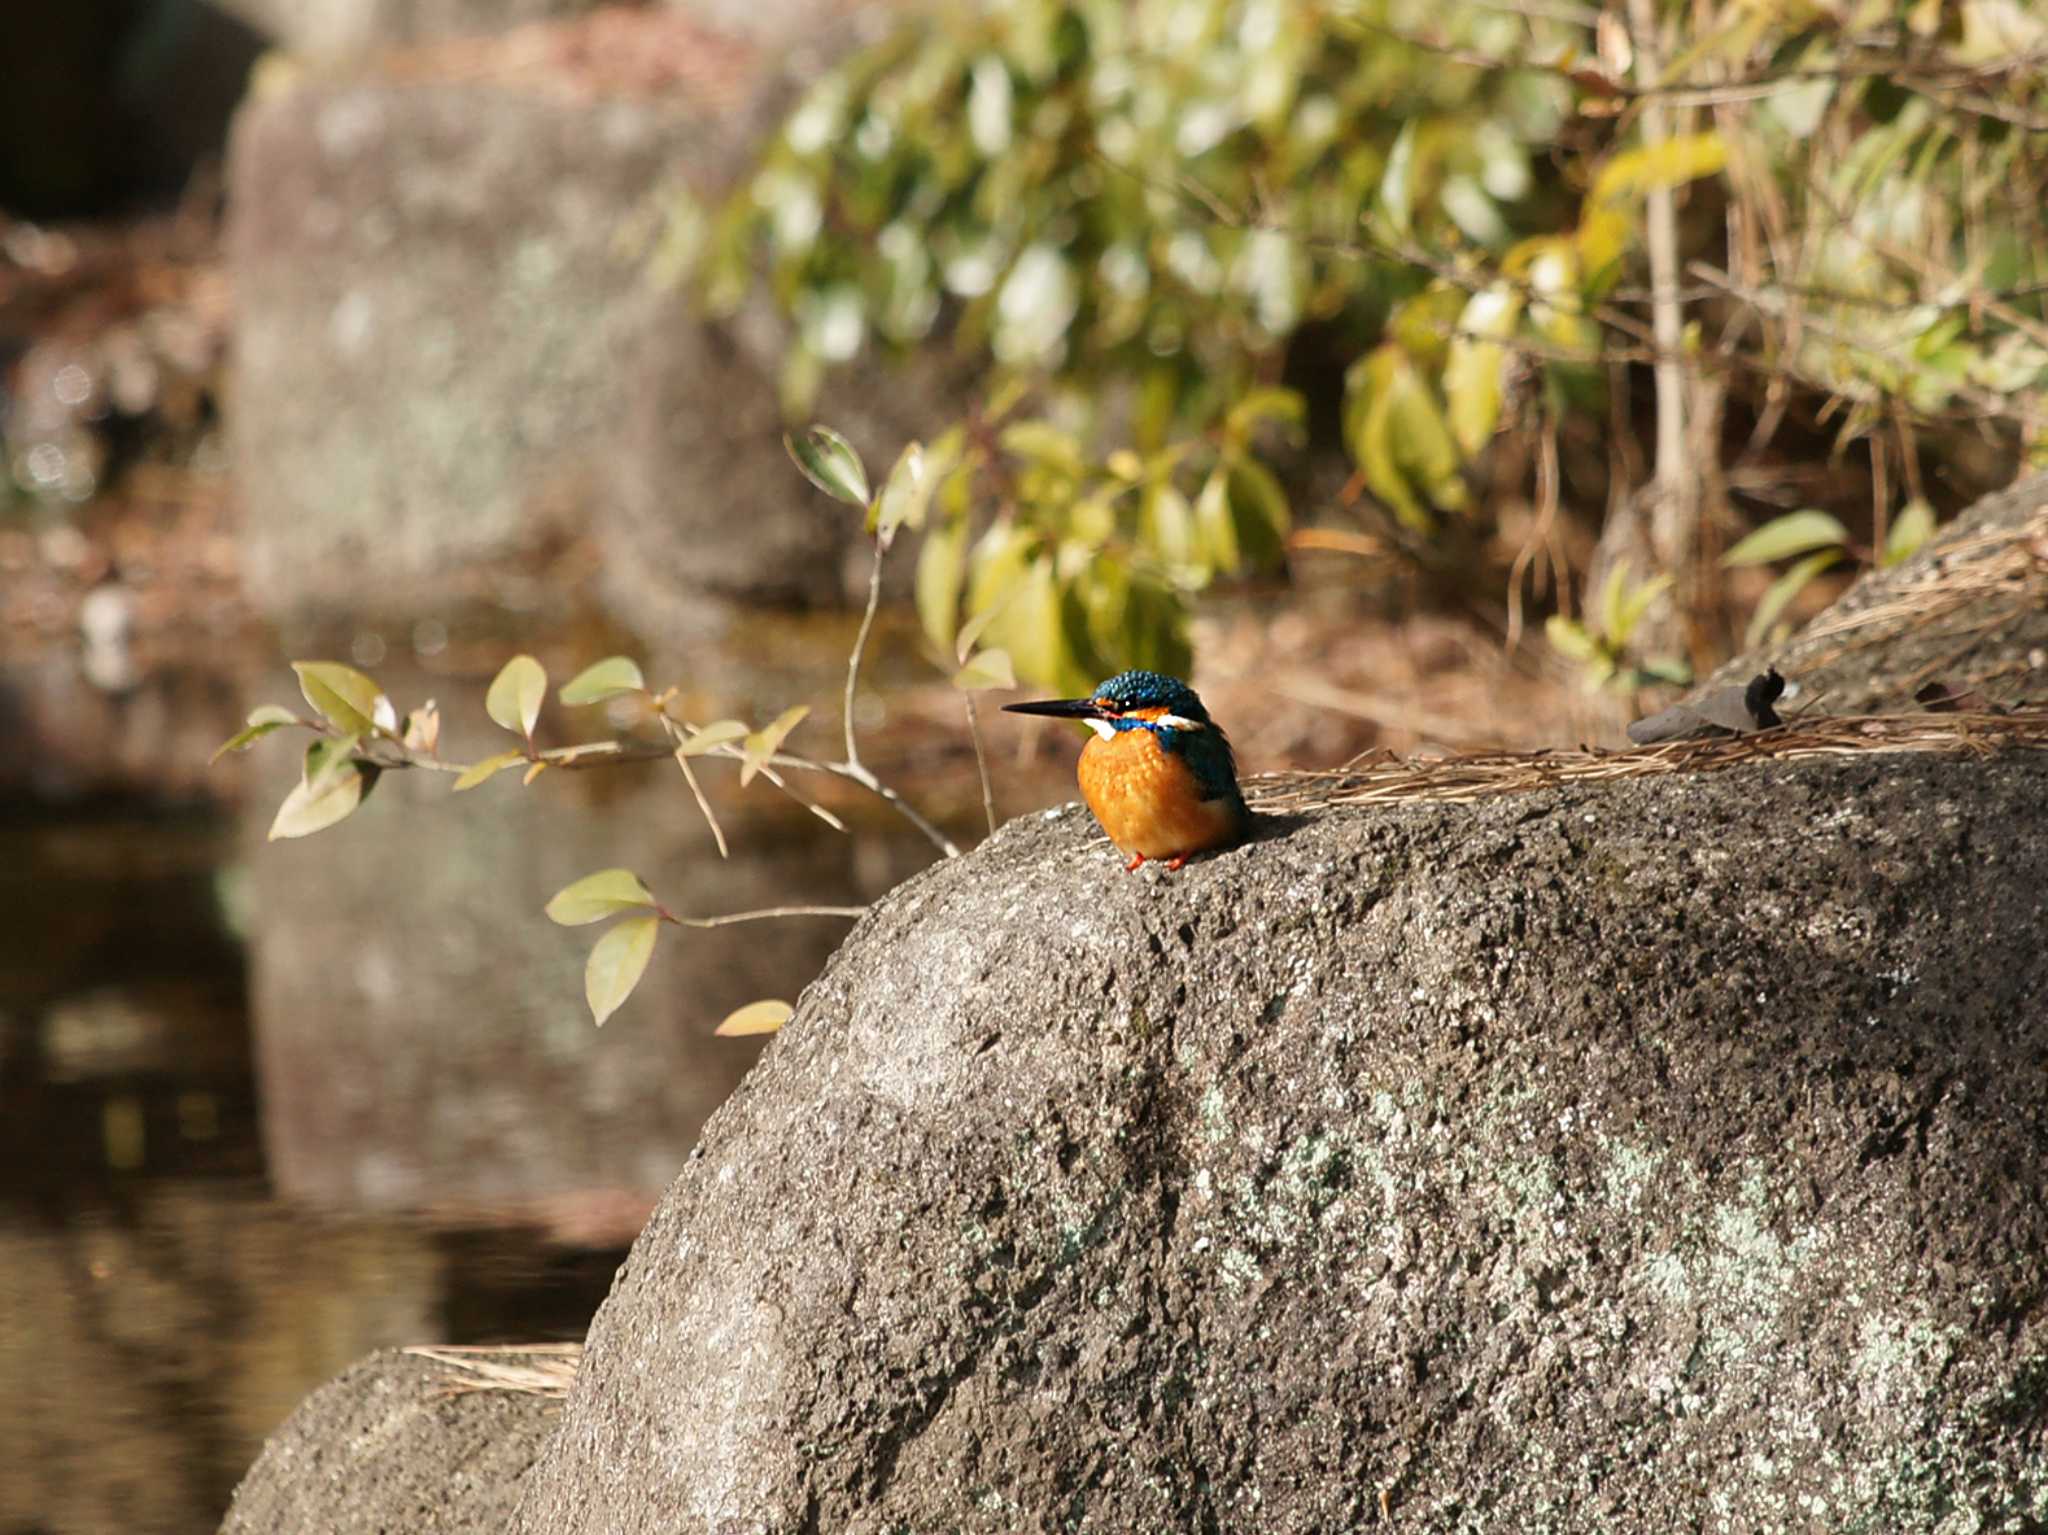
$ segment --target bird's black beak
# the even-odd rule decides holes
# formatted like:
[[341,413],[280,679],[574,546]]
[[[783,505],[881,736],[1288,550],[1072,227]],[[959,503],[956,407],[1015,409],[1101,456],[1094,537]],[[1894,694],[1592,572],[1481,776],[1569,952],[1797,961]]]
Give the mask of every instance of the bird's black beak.
[[1008,704],[1003,706],[1005,712],[1078,719],[1100,719],[1112,717],[1112,713],[1090,698],[1040,701]]

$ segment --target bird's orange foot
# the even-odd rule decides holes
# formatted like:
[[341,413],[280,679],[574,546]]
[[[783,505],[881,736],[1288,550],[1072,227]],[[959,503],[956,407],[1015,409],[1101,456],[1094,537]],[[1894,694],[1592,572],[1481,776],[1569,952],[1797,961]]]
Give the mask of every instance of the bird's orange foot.
[[1146,860],[1146,856],[1141,853],[1134,853],[1125,867],[1126,872],[1136,871]]
[[1166,866],[1170,871],[1177,872],[1183,869],[1188,860],[1189,854],[1180,854],[1168,860]]

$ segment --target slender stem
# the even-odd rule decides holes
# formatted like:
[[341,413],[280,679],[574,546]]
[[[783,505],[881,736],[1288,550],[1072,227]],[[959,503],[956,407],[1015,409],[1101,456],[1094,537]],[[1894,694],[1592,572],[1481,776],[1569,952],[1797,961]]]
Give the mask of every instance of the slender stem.
[[994,835],[997,829],[997,818],[983,741],[979,731],[976,698],[972,691],[964,694],[971,740],[974,747],[986,820],[990,834]]
[[676,925],[702,929],[712,929],[749,921],[788,917],[811,916],[856,919],[868,912],[866,906],[795,905],[751,910],[712,917],[679,917],[664,911],[661,916]]
[[[1675,199],[1670,187],[1659,184],[1648,193],[1645,204],[1645,237],[1650,271],[1653,332],[1658,354],[1653,373],[1657,403],[1655,481],[1664,495],[1676,495],[1686,478],[1684,372],[1682,359],[1683,317],[1678,293],[1679,269]],[[1661,83],[1662,58],[1654,0],[1629,0],[1628,13],[1639,86],[1653,89]],[[1644,147],[1653,152],[1671,136],[1666,105],[1653,97],[1643,105],[1641,125]]]
[[961,849],[938,828],[891,788],[879,780],[863,765],[857,762],[823,763],[805,762],[801,765],[847,778],[865,788],[887,803],[917,829],[947,858],[960,857]]
[[886,551],[882,540],[878,538],[870,576],[866,607],[849,659],[843,709],[843,722],[846,762],[857,766],[859,762],[855,730],[855,697],[861,663],[878,608],[880,598],[883,562]]
[[729,858],[729,849],[720,824],[692,768],[679,728],[664,711],[661,717],[666,731],[675,743],[674,757],[712,834],[721,858]]

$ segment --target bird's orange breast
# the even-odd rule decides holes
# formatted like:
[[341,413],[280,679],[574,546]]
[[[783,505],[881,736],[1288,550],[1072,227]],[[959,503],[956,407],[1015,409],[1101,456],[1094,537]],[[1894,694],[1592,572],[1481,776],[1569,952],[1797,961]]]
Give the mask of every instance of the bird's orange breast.
[[1108,738],[1091,738],[1081,754],[1077,773],[1083,798],[1114,844],[1124,852],[1150,859],[1169,859],[1222,846],[1238,839],[1243,830],[1238,804],[1228,798],[1204,799],[1196,776],[1181,755],[1163,750],[1151,730],[1129,729]]

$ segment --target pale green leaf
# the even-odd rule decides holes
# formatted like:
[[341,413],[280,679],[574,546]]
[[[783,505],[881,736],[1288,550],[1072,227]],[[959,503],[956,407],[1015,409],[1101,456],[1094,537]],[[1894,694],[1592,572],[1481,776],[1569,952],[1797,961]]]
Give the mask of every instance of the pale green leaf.
[[1242,440],[1259,426],[1270,423],[1287,428],[1291,434],[1298,435],[1306,424],[1306,406],[1302,395],[1294,390],[1271,386],[1260,386],[1247,391],[1230,409],[1225,419],[1226,430]]
[[715,1034],[726,1037],[740,1037],[776,1033],[793,1015],[791,1004],[777,1000],[763,1000],[748,1004],[730,1013],[714,1030]]
[[1916,497],[1907,503],[1888,531],[1882,562],[1885,568],[1897,565],[1912,555],[1924,544],[1934,531],[1935,515],[1931,504],[1923,498]]
[[655,897],[633,871],[625,868],[611,868],[588,875],[557,892],[546,905],[545,914],[559,925],[576,926],[596,922],[629,910],[654,908],[657,904]]
[[1598,642],[1581,624],[1561,614],[1553,614],[1546,620],[1545,635],[1551,647],[1568,660],[1582,663],[1592,660],[1599,652]]
[[349,666],[333,662],[294,662],[293,667],[307,702],[331,723],[344,732],[365,735],[376,734],[378,707],[383,691],[373,679]]
[[741,776],[741,785],[746,786],[779,749],[788,735],[810,712],[808,706],[796,706],[784,711],[774,722],[748,735],[744,743]]
[[1465,306],[1448,351],[1443,384],[1451,432],[1466,460],[1474,458],[1487,445],[1499,423],[1503,402],[1507,349],[1500,343],[1511,335],[1522,307],[1519,295],[1503,285],[1475,294]]
[[1689,181],[1719,173],[1727,163],[1727,146],[1719,133],[1711,132],[1682,135],[1620,153],[1608,161],[1594,181],[1589,201],[1594,207],[1637,198],[1653,190],[1674,188]]
[[501,771],[528,760],[524,752],[514,750],[496,754],[472,765],[455,779],[451,792],[463,792],[484,783]]
[[316,797],[341,773],[351,768],[361,737],[352,734],[342,737],[317,739],[306,747],[302,764],[302,783],[310,795]]
[[1389,153],[1380,183],[1378,202],[1390,228],[1398,235],[1407,236],[1412,228],[1412,218],[1415,147],[1417,123],[1411,117],[1400,130]]
[[725,719],[712,722],[687,737],[677,748],[679,755],[689,757],[703,755],[717,747],[746,737],[749,733],[748,726],[737,720]]
[[1773,583],[1760,601],[1747,629],[1745,647],[1757,645],[1767,636],[1786,607],[1811,580],[1843,557],[1839,548],[1825,548],[1809,555],[1791,567]]
[[1044,421],[1022,421],[1004,428],[999,437],[1000,445],[1005,452],[1070,478],[1080,478],[1085,467],[1081,441],[1071,433]]
[[593,949],[586,967],[585,984],[586,1000],[596,1024],[601,1026],[630,996],[642,978],[651,957],[660,926],[660,918],[652,915],[622,920],[600,937]]
[[223,743],[212,755],[209,764],[217,763],[223,755],[245,750],[256,741],[280,728],[298,723],[298,717],[280,706],[264,705],[251,712],[247,718],[246,727]]
[[1017,686],[1014,667],[1007,651],[998,647],[977,652],[954,677],[953,686],[964,691],[982,691],[994,689],[1011,689]]
[[357,809],[372,778],[372,772],[353,762],[347,762],[333,772],[324,774],[317,787],[303,781],[293,787],[280,807],[269,829],[268,840],[292,839],[307,836],[338,823]]
[[1723,556],[1722,565],[1730,567],[1764,564],[1827,546],[1847,546],[1851,537],[1841,521],[1819,509],[1804,509],[1773,519],[1741,540]]
[[925,635],[940,653],[950,652],[957,627],[960,596],[965,582],[969,526],[965,518],[951,518],[928,529],[920,547],[914,586],[916,606]]
[[518,732],[530,739],[547,691],[547,675],[541,664],[533,657],[521,654],[507,662],[490,685],[486,698],[486,710],[492,720],[506,730]]
[[903,449],[884,484],[877,499],[873,530],[886,548],[900,527],[922,528],[939,474],[926,461],[925,451],[920,443],[912,442]]
[[1194,503],[1194,515],[1204,562],[1209,569],[1226,573],[1235,571],[1240,563],[1240,553],[1235,524],[1231,514],[1228,477],[1225,467],[1219,464],[1211,471]]
[[859,454],[841,434],[824,425],[812,425],[800,436],[784,435],[786,451],[800,470],[813,485],[844,503],[865,507],[871,498],[868,479]]
[[638,664],[626,656],[612,656],[591,665],[562,687],[557,696],[564,706],[588,705],[624,694],[647,690]]

